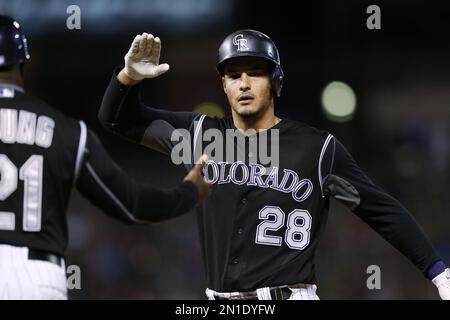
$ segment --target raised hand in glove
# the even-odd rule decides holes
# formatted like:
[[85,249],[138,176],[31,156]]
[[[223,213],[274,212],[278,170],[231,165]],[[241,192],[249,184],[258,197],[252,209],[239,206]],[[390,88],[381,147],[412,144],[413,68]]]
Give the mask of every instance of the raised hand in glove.
[[161,41],[159,38],[147,33],[143,33],[142,35],[137,35],[134,39],[128,52],[125,56],[125,66],[123,70],[126,76],[133,80],[138,81],[148,78],[152,78],[157,77],[169,70],[169,66],[167,63],[159,64],[161,49]]

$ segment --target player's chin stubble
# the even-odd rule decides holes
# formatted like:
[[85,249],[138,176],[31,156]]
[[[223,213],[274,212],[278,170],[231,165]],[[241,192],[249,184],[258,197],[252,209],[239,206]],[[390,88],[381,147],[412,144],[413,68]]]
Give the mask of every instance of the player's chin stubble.
[[251,110],[246,109],[242,111],[239,110],[239,107],[233,107],[235,113],[242,119],[246,121],[253,121],[257,120],[263,116],[263,115],[269,107],[268,105],[266,106],[263,105],[258,108]]

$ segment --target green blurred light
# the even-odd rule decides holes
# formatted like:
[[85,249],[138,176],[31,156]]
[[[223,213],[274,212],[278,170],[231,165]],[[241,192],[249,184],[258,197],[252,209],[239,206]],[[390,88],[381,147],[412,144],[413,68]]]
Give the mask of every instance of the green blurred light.
[[353,90],[350,86],[345,83],[337,81],[333,81],[326,86],[322,92],[321,101],[324,112],[327,118],[332,121],[337,122],[345,122],[350,120],[353,118],[356,108],[356,96]]

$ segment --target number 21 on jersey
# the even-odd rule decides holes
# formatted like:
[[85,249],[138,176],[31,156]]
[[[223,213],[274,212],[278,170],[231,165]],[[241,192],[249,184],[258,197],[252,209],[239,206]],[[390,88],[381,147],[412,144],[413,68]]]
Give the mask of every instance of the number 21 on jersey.
[[[24,184],[23,215],[23,231],[36,232],[41,230],[42,185],[43,169],[43,155],[33,155],[23,164],[19,171],[6,154],[0,154],[0,173],[1,177],[0,184],[0,202],[5,200],[18,188],[18,179],[23,180]],[[15,212],[0,211],[0,230],[7,230],[11,231],[15,230]]]
[[[297,250],[302,250],[306,248],[310,241],[310,233],[312,221],[312,218],[310,214],[307,210],[295,209],[287,215],[287,227],[285,233],[284,241],[289,248]],[[255,243],[259,244],[275,246],[281,246],[283,241],[282,236],[268,235],[266,231],[277,231],[285,225],[285,213],[280,207],[274,206],[266,206],[261,210],[259,212],[259,218],[264,220],[257,226]]]

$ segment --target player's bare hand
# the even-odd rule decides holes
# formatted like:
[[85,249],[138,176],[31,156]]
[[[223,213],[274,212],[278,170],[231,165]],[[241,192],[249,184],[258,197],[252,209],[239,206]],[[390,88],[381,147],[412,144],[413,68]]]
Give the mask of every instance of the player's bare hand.
[[152,78],[157,77],[169,70],[169,66],[167,63],[161,64],[159,63],[161,50],[161,40],[157,37],[155,37],[151,34],[144,33],[141,35],[137,35],[134,39],[128,52],[125,56],[125,66],[122,71],[131,79],[137,81],[143,80],[145,78]]
[[206,155],[203,155],[200,159],[195,165],[192,170],[188,173],[184,179],[184,181],[190,181],[195,184],[198,190],[199,194],[199,203],[204,200],[207,196],[212,187],[212,184],[204,181],[202,173],[203,168],[205,164],[208,159]]
[[442,300],[450,300],[450,270],[448,267],[447,269],[435,278],[432,281],[434,285],[438,288],[439,294]]

